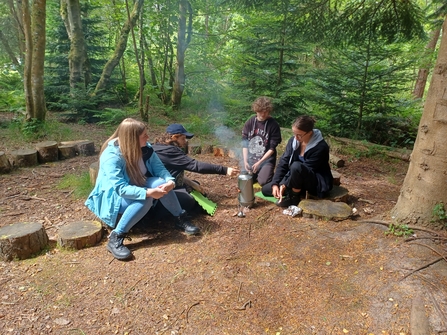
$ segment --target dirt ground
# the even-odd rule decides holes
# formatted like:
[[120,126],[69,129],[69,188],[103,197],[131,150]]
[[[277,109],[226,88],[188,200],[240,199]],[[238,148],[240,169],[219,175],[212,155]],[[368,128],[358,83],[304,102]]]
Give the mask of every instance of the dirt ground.
[[[390,221],[389,212],[396,202],[409,163],[385,158],[359,158],[338,154],[346,162],[345,167],[336,169],[342,175],[341,184],[349,190],[349,205],[357,209],[359,215],[343,221],[316,220],[285,215],[272,203],[259,199],[244,219],[238,217],[237,180],[226,176],[188,174],[206,187],[208,197],[219,205],[214,217],[199,212],[192,221],[203,229],[200,236],[188,237],[173,229],[170,220],[147,220],[131,233],[132,241],[124,241],[134,254],[134,260],[124,262],[116,261],[106,249],[106,236],[98,245],[78,251],[63,250],[56,245],[58,229],[72,221],[96,219],[84,206],[84,199],[74,199],[71,190],[61,190],[56,187],[64,174],[83,174],[98,157],[79,157],[29,168],[20,168],[9,174],[0,176],[0,226],[21,222],[38,222],[43,224],[50,239],[50,249],[31,259],[0,263],[0,334],[167,334],[171,335],[228,334],[271,334],[278,335],[301,334],[411,334],[412,323],[425,321],[412,316],[413,301],[419,298],[430,325],[429,335],[447,333],[446,264],[443,260],[416,272],[410,273],[439,258],[445,249],[444,241],[438,242],[422,230],[415,230],[412,241],[387,233],[386,225],[364,222],[371,219]],[[79,139],[92,139],[98,147],[107,136],[100,127],[78,125]],[[228,166],[238,164],[233,159],[208,154],[195,156],[200,160]],[[1,151],[17,150],[3,136]]]

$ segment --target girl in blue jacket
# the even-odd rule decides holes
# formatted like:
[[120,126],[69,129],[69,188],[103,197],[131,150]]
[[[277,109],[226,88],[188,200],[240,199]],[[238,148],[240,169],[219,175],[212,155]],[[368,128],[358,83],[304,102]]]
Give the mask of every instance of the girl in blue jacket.
[[[131,254],[130,250],[123,245],[124,238],[133,226],[151,209],[155,200],[159,200],[168,211],[177,218],[175,226],[189,234],[195,234],[199,232],[198,228],[186,220],[186,212],[182,209],[174,192],[170,192],[175,188],[174,179],[166,169],[148,142],[147,128],[145,124],[131,118],[124,119],[114,133],[103,145],[101,149],[98,174],[94,188],[85,203],[88,208],[107,225],[113,228],[108,241],[107,248],[115,258],[122,260],[129,258]],[[121,219],[117,222],[118,214],[122,214]]]

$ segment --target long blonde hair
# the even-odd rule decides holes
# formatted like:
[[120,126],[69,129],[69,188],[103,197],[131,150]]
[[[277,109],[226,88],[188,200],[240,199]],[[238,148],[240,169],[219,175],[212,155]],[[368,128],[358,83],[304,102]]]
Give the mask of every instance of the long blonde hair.
[[101,148],[100,155],[104,151],[110,141],[116,140],[122,154],[126,162],[126,170],[129,176],[131,184],[140,186],[144,186],[146,182],[146,179],[139,167],[139,163],[142,158],[142,151],[139,144],[139,136],[145,131],[147,131],[147,127],[143,122],[130,118],[125,118],[120,124],[115,131],[104,143]]

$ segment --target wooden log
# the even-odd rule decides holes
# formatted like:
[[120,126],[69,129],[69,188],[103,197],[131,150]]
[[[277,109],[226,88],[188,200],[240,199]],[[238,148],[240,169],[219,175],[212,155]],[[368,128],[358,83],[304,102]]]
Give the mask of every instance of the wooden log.
[[219,157],[227,157],[228,155],[228,149],[226,147],[220,146],[214,146],[213,148],[213,152],[214,156]]
[[95,161],[97,162],[92,163],[89,168],[90,183],[93,187],[95,185],[98,173],[99,167],[99,161]]
[[340,168],[345,166],[345,161],[342,159],[332,154],[330,154],[330,158],[329,159],[330,163],[334,164],[337,168]]
[[76,153],[77,155],[84,156],[91,156],[95,154],[95,149],[94,144],[92,141],[86,140],[78,140],[76,141],[66,141],[60,142],[61,147],[62,146],[68,145],[72,145],[75,147]]
[[48,246],[49,239],[43,226],[39,223],[15,223],[17,224],[8,225],[0,228],[0,258],[7,262],[15,259],[28,259]]
[[58,243],[61,247],[69,249],[74,249],[79,250],[84,248],[93,246],[100,242],[102,238],[102,224],[97,221],[75,221],[77,222],[72,222],[60,228],[58,232]]
[[12,171],[12,167],[5,153],[6,152],[0,151],[0,174],[4,174],[8,173]]
[[38,165],[38,161],[37,150],[33,149],[19,149],[21,150],[12,151],[11,153],[13,164],[14,166],[19,167],[28,167]]
[[76,156],[76,150],[74,146],[72,145],[65,145],[61,146],[62,145],[58,146],[59,155],[59,159],[62,160],[72,158]]
[[58,159],[58,146],[56,141],[45,141],[38,143],[35,145],[36,147],[38,159],[39,163],[44,163],[57,161]]

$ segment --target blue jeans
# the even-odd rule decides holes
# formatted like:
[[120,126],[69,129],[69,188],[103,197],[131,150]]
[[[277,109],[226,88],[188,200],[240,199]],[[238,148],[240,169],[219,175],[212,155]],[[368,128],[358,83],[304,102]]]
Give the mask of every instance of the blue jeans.
[[[119,212],[122,216],[114,230],[119,235],[128,233],[132,227],[146,215],[146,214],[152,207],[156,201],[155,199],[149,197],[144,200],[134,200],[122,198]],[[172,190],[162,197],[163,198],[158,199],[161,203],[172,215],[176,217],[180,215],[182,211],[180,204],[173,190]],[[149,177],[146,182],[146,188],[155,188],[165,183],[165,180],[157,177]]]

